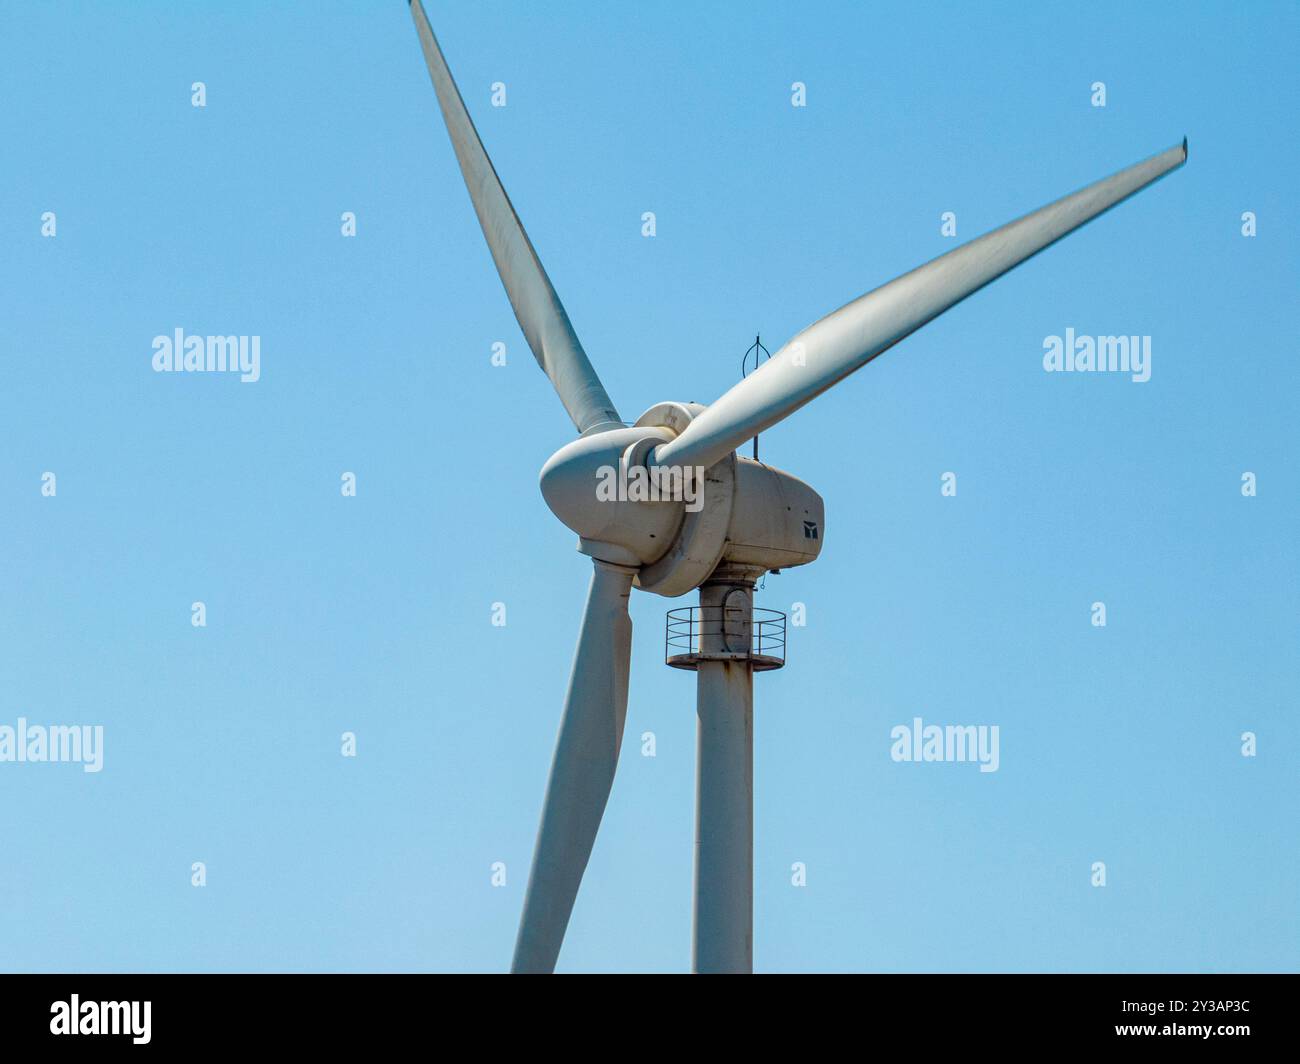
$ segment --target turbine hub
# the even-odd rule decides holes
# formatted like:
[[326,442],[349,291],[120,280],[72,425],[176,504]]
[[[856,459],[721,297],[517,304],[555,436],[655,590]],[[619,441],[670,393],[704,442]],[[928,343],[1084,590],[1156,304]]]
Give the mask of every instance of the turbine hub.
[[668,550],[685,511],[686,499],[676,499],[645,466],[644,458],[654,447],[676,436],[664,428],[634,427],[581,436],[554,453],[541,470],[540,485],[545,502],[556,516],[580,537],[580,550],[607,562],[637,567],[656,560]]

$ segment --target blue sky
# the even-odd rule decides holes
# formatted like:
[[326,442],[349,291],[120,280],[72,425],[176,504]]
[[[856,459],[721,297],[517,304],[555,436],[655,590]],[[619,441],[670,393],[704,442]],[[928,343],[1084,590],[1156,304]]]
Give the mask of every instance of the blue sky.
[[[1295,5],[782,5],[428,4],[429,15],[494,162],[607,389],[628,419],[662,399],[712,401],[733,383],[756,331],[772,349],[825,312],[949,248],[939,216],[953,210],[963,241],[1189,136],[1189,165],[942,317],[763,437],[763,458],[809,481],[827,500],[826,546],[816,564],[767,578],[758,605],[806,604],[808,626],[791,630],[788,668],[756,678],[755,968],[764,971],[1295,970],[1299,938],[1297,386]],[[6,5],[0,16],[0,321],[0,723],[103,724],[105,767],[0,763],[0,968],[22,970],[503,970],[508,964],[589,568],[537,492],[537,471],[572,429],[513,321],[456,167],[404,2],[357,4]],[[638,593],[624,760],[560,959],[561,970],[684,971],[689,967],[694,783],[694,677],[663,666],[664,600]],[[152,338],[175,330],[261,336],[261,380],[151,372]],[[1001,768],[891,762],[889,731],[913,719],[1000,727]],[[1043,339],[1065,332],[1151,336],[1152,380],[1042,372]],[[340,236],[341,212],[356,212],[357,237]],[[792,82],[807,83],[807,107],[790,106]],[[1241,236],[1241,212],[1256,212],[1258,236]],[[191,626],[191,602],[206,603],[207,628]]]

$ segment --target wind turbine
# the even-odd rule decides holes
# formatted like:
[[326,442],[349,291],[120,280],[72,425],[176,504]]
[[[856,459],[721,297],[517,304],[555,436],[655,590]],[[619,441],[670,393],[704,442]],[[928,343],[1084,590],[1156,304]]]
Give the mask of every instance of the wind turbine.
[[[592,558],[593,571],[544,803],[512,966],[515,972],[552,972],[613,782],[627,708],[631,635],[628,601],[633,587],[672,598],[699,589],[701,626],[691,633],[690,665],[697,670],[698,754],[693,969],[699,972],[752,971],[752,674],[770,663],[752,650],[754,583],[763,573],[815,561],[824,539],[823,501],[813,489],[792,475],[736,454],[734,449],[784,418],[966,297],[1187,161],[1185,141],[955,249],[860,297],[809,326],[710,406],[669,401],[655,404],[628,427],[603,387],[479,139],[419,0],[412,0],[412,14],[446,126],[483,232],[523,333],[580,435],[544,463],[540,490],[554,514],[579,536],[578,550]],[[602,498],[598,489],[606,470],[616,470],[622,482],[648,479],[702,490],[702,507],[691,508],[687,499]]]

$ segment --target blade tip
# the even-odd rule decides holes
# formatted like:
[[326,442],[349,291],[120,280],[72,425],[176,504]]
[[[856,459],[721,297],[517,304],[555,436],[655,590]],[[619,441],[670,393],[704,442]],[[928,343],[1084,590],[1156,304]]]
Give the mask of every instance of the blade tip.
[[1183,161],[1186,162],[1188,158],[1188,137],[1185,135],[1182,141]]

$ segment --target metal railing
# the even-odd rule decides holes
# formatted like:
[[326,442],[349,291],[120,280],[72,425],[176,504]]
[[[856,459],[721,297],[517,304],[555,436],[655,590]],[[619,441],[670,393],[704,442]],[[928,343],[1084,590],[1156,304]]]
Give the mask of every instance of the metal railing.
[[668,610],[665,637],[665,661],[669,666],[694,670],[700,660],[749,660],[757,671],[780,668],[785,662],[786,616],[782,611],[758,607],[752,608],[752,621],[746,616],[751,612],[748,608],[721,606],[694,606]]

